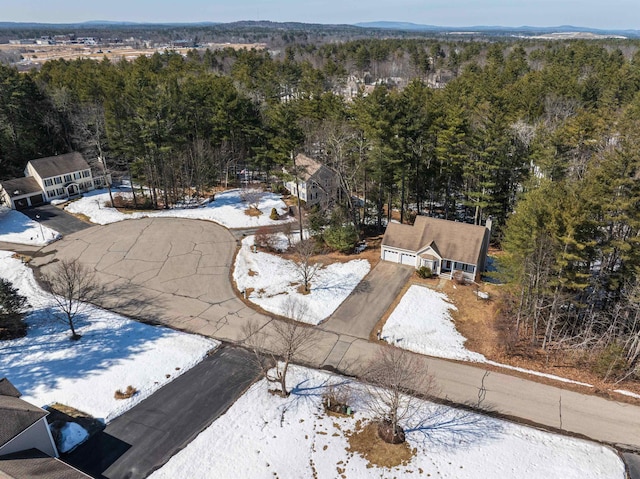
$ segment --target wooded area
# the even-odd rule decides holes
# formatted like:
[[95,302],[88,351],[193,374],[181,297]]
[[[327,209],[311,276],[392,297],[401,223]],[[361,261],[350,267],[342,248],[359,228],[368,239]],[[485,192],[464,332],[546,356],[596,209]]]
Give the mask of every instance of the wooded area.
[[[323,44],[295,43],[278,52],[225,49],[184,56],[171,52],[116,63],[87,60],[47,62],[39,72],[23,74],[0,65],[0,178],[18,177],[29,159],[77,150],[94,163],[103,158],[110,171],[126,175],[151,192],[150,198],[138,199],[154,207],[167,207],[189,196],[206,194],[215,186],[233,184],[240,170],[260,171],[269,179],[301,151],[337,170],[344,191],[342,221],[382,227],[396,208],[405,223],[420,213],[479,224],[493,217],[495,243],[502,246],[501,269],[511,294],[503,309],[514,345],[523,338],[534,348],[583,354],[603,376],[620,378],[637,373],[640,350],[640,193],[639,189],[640,101],[640,44],[633,40],[485,42],[449,42],[430,39],[372,39]],[[361,88],[352,100],[343,92],[351,81]]]

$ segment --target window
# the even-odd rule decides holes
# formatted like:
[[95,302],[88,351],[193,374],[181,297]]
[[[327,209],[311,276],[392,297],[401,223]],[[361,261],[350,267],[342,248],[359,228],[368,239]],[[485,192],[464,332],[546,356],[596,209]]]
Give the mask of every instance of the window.
[[90,170],[85,170],[82,172],[82,176],[85,178],[89,177],[90,175]]
[[60,177],[55,177],[54,181],[56,185],[57,184],[62,184],[62,178]]
[[52,179],[48,178],[44,180],[44,185],[48,187],[48,186],[52,186],[53,182]]
[[73,176],[76,180],[81,178],[81,173],[79,172],[74,172]]
[[64,181],[67,182],[71,182],[72,180],[72,178],[70,174],[66,174],[68,175],[64,175]]
[[63,188],[59,188],[56,190],[56,194],[58,195],[62,195],[64,194],[64,190]]

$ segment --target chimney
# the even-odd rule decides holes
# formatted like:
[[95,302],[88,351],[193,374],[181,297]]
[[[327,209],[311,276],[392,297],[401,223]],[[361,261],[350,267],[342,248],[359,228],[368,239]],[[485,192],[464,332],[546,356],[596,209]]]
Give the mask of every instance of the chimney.
[[491,233],[492,227],[492,218],[490,215],[485,222],[485,226]]

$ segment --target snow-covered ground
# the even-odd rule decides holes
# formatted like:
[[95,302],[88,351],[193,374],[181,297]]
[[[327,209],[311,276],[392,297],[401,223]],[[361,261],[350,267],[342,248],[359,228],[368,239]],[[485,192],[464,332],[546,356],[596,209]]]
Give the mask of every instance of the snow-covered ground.
[[499,363],[489,360],[484,355],[467,350],[464,344],[466,340],[456,329],[453,320],[448,312],[456,307],[448,301],[448,297],[444,294],[423,286],[411,285],[386,322],[381,332],[382,339],[401,348],[432,356],[458,360],[480,362],[533,375],[545,377],[560,381],[591,387],[591,385],[548,374]]
[[[208,220],[216,222],[228,228],[249,228],[280,224],[286,221],[294,221],[293,217],[279,220],[270,220],[271,209],[275,207],[279,214],[287,213],[287,208],[280,195],[266,192],[262,194],[259,203],[259,208],[262,214],[258,216],[250,216],[244,213],[248,206],[242,199],[242,190],[237,189],[215,194],[215,200],[197,208],[176,208],[165,210],[137,212],[126,214],[116,209],[104,206],[109,202],[109,196],[107,191],[103,189],[86,193],[82,198],[67,205],[65,209],[71,213],[82,214],[88,217],[91,222],[103,225],[130,219],[137,219],[147,217],[173,217]],[[130,195],[129,190],[113,190],[114,194]]]
[[58,448],[60,452],[64,453],[70,451],[74,448],[88,439],[89,435],[88,431],[78,424],[73,422],[67,422],[60,431],[61,440]]
[[280,478],[312,478],[433,477],[464,479],[493,478],[546,479],[552,477],[567,479],[623,479],[625,475],[624,465],[615,452],[599,444],[549,433],[445,406],[422,402],[418,416],[404,425],[407,430],[407,441],[417,452],[408,464],[390,469],[372,467],[357,453],[349,452],[346,432],[355,430],[355,421],[371,417],[361,399],[362,391],[353,383],[355,417],[342,418],[325,415],[321,403],[321,396],[329,383],[346,383],[348,379],[318,371],[295,367],[290,371],[290,383],[296,385],[291,396],[285,399],[268,393],[265,381],[255,384],[221,417],[152,475],[150,479],[185,477],[192,479],[215,477],[221,479],[243,477],[255,479]]
[[[27,315],[28,333],[24,338],[0,342],[0,370],[22,393],[25,400],[39,406],[44,406],[57,402],[73,407],[108,422],[199,362],[212,349],[219,345],[216,341],[163,328],[146,325],[98,308],[90,307],[77,319],[77,332],[83,336],[79,341],[71,341],[68,326],[51,318],[52,302],[36,283],[32,271],[5,251],[0,251],[0,277],[10,280],[20,293],[28,298],[32,311]],[[113,396],[117,389],[125,390],[130,385],[139,390],[131,399],[117,400]]]
[[[293,261],[271,254],[258,251],[254,253],[251,249],[254,242],[254,236],[248,236],[243,239],[241,248],[236,258],[235,267],[233,276],[239,291],[253,290],[247,297],[253,303],[272,313],[290,317],[311,324],[317,324],[331,315],[353,290],[370,269],[369,262],[362,259],[350,261],[346,263],[335,263],[319,269],[311,281],[310,294],[301,294],[298,290],[302,282]],[[293,303],[296,311],[292,314]]]
[[61,237],[57,231],[40,224],[18,211],[10,209],[4,206],[0,206],[0,241],[5,242],[38,246],[44,246]]

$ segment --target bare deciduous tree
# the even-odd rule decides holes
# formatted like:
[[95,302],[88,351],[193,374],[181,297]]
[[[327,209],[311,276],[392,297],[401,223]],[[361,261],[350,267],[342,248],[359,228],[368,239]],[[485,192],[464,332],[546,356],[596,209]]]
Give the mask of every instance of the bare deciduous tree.
[[298,242],[295,246],[295,266],[299,277],[303,284],[305,293],[310,291],[310,283],[317,273],[319,269],[323,266],[322,263],[315,261],[313,258],[315,251],[316,244],[314,238],[309,238]]
[[100,295],[101,290],[95,278],[95,272],[82,264],[76,259],[62,260],[54,264],[51,270],[41,275],[41,281],[45,288],[49,292],[59,311],[55,316],[69,326],[72,334],[71,339],[77,340],[82,336],[76,333],[74,322],[78,314],[82,313],[89,303],[96,300]]
[[291,299],[286,308],[287,315],[295,321],[274,320],[262,327],[254,321],[250,321],[243,328],[244,338],[244,344],[254,352],[254,361],[262,372],[262,376],[269,382],[278,384],[279,388],[278,393],[283,397],[287,397],[289,393],[286,382],[289,365],[295,360],[299,361],[304,359],[308,350],[313,346],[316,332],[311,326],[299,322],[306,313],[306,308],[299,302]]
[[265,192],[261,190],[253,188],[243,188],[241,191],[241,200],[247,204],[249,208],[253,208],[257,210],[259,209],[259,204],[261,200],[264,196]]
[[423,398],[432,394],[435,384],[433,377],[429,374],[427,366],[422,359],[401,349],[391,346],[384,346],[368,364],[361,375],[367,385],[367,404],[379,421],[378,431],[380,438],[386,442],[397,444],[405,441],[403,428],[400,423],[409,419],[415,414],[420,414],[419,404],[422,400],[415,395],[418,391]]

